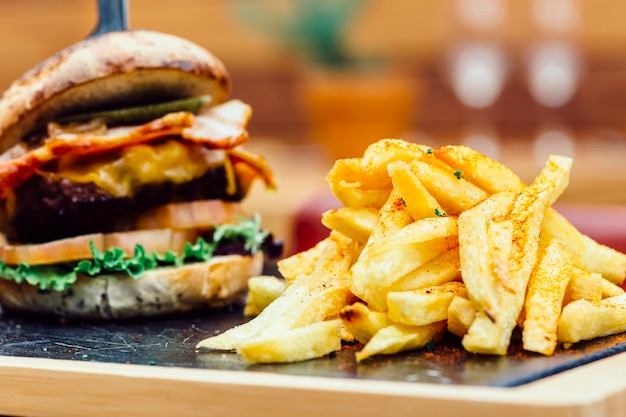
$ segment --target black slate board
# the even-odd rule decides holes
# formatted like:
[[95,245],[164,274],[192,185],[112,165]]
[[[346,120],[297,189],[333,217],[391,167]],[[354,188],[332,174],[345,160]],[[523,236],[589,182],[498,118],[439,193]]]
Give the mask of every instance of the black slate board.
[[12,314],[8,312],[0,313],[0,355],[6,356],[40,358],[191,368],[202,368],[243,372],[260,372],[340,378],[353,378],[446,384],[512,387],[517,386],[609,356],[626,351],[626,335],[622,334],[578,344],[569,349],[559,348],[554,356],[546,357],[521,351],[519,339],[514,337],[508,356],[500,357],[469,354],[462,349],[459,339],[449,334],[440,342],[421,350],[397,355],[375,357],[357,364],[354,359],[355,346],[347,346],[342,351],[321,359],[292,364],[270,364],[256,365],[246,364],[237,354],[220,352],[198,353],[194,348],[200,340],[245,321],[239,304],[230,308],[193,315],[121,322],[74,322],[55,319],[45,320]]

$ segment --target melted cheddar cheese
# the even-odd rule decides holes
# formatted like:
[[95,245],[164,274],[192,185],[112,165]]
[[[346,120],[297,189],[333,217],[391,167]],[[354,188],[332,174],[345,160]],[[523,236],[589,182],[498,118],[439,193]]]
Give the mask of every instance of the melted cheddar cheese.
[[[208,171],[227,164],[226,152],[221,150],[210,150],[198,144],[192,144],[175,140],[168,140],[162,143],[150,144],[140,144],[126,147],[118,151],[78,158],[64,157],[59,160],[54,171],[40,171],[40,175],[48,175],[58,178],[65,178],[77,183],[87,183],[92,182],[112,195],[118,197],[132,196],[142,185],[166,182],[180,184],[202,176]],[[230,184],[229,189],[236,190],[236,184]],[[236,181],[233,177],[228,181]]]

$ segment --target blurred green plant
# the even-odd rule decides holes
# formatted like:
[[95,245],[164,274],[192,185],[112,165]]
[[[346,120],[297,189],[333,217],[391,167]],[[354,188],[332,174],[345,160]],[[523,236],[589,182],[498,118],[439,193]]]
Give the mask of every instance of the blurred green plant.
[[263,0],[238,0],[231,3],[234,8],[235,15],[250,27],[265,33],[288,50],[300,55],[306,60],[322,66],[337,68],[344,68],[359,65],[362,59],[354,56],[345,43],[347,28],[367,0],[287,0],[281,1]]

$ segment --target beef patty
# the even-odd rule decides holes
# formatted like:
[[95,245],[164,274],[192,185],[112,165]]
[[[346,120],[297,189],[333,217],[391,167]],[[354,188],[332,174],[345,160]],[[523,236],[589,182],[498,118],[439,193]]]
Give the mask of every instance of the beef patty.
[[242,196],[240,191],[232,195],[226,194],[227,182],[224,166],[210,171],[203,176],[183,184],[176,184],[169,182],[145,186],[132,197],[115,197],[91,183],[81,184],[65,179],[56,180],[52,178],[35,175],[15,190],[15,214],[8,222],[7,239],[16,243],[40,243],[90,233],[109,233],[131,229],[137,218],[145,210],[173,202],[181,202],[208,199],[219,199],[225,201],[240,201]]

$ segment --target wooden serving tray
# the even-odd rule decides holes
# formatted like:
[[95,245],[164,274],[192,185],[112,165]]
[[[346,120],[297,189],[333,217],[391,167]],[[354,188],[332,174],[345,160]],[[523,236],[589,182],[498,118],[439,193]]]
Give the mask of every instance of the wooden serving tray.
[[295,364],[247,365],[234,353],[196,353],[194,347],[198,341],[219,329],[227,328],[242,321],[241,311],[236,308],[207,315],[120,323],[77,323],[39,320],[3,314],[0,320],[0,414],[27,416],[97,416],[101,415],[164,416],[315,416],[378,415],[413,416],[426,411],[429,416],[499,416],[506,412],[508,417],[533,414],[556,416],[622,416],[626,406],[626,353],[626,335],[619,335],[579,345],[569,350],[561,349],[552,357],[524,353],[514,342],[509,356],[503,358],[466,354],[452,335],[430,349],[386,357],[379,357],[356,364],[350,347],[330,357]]

